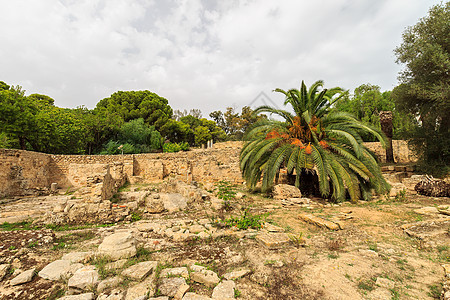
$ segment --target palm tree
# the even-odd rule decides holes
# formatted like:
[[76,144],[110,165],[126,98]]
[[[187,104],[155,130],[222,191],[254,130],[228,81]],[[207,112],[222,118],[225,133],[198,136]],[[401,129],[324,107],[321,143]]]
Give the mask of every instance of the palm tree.
[[352,201],[362,198],[370,199],[372,189],[381,194],[389,191],[389,186],[382,176],[380,168],[374,155],[363,144],[361,133],[369,133],[373,135],[385,146],[385,139],[379,131],[362,123],[350,114],[341,112],[330,112],[330,107],[345,94],[341,88],[323,89],[323,81],[317,81],[308,90],[303,81],[300,90],[292,89],[286,91],[279,89],[274,90],[285,95],[285,106],[289,104],[293,108],[294,114],[288,111],[265,106],[256,109],[254,113],[265,112],[280,116],[284,121],[270,120],[262,120],[250,129],[245,137],[246,141],[240,155],[240,165],[243,176],[250,188],[255,187],[262,177],[262,187],[263,193],[271,188],[277,175],[283,166],[287,169],[288,175],[295,176],[295,184],[298,188],[301,182],[306,178],[305,174],[312,174],[318,178],[320,194],[325,198],[331,197],[334,201],[344,201],[348,192]]

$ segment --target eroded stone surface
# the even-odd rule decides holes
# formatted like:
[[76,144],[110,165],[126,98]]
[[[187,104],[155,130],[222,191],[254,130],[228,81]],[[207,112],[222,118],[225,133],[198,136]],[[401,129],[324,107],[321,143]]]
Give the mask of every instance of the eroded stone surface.
[[284,233],[261,233],[257,235],[256,234],[256,239],[269,249],[276,249],[280,248],[289,244],[290,240],[288,235]]
[[95,297],[94,293],[83,293],[85,294],[71,295],[65,296],[61,298],[58,299],[60,300],[94,300],[95,298]]
[[175,276],[180,276],[186,279],[189,278],[189,273],[187,268],[185,267],[180,267],[176,268],[169,268],[161,270],[160,276],[161,278]]
[[218,299],[223,300],[234,299],[234,293],[235,287],[236,285],[234,281],[230,280],[226,280],[218,284],[214,289],[212,295],[212,299]]
[[186,285],[186,281],[184,278],[180,277],[173,277],[169,278],[162,278],[159,287],[161,294],[166,296],[173,297],[175,296],[180,287]]
[[204,284],[209,286],[213,286],[217,284],[220,280],[217,274],[214,272],[210,270],[201,270],[203,271],[195,272],[191,273],[191,279],[196,282]]
[[73,276],[69,279],[68,283],[68,287],[71,288],[81,290],[87,290],[91,288],[95,288],[97,285],[99,281],[99,275],[97,271],[94,266],[86,266],[76,271]]
[[114,260],[118,260],[122,258],[128,258],[136,255],[137,250],[135,244],[135,239],[130,231],[120,231],[106,237],[100,245],[98,249],[98,254],[102,255],[107,256]]
[[252,272],[251,271],[250,269],[240,269],[242,270],[238,270],[227,273],[223,275],[224,278],[228,280],[234,280],[243,277],[248,274]]
[[68,260],[57,260],[44,267],[38,274],[39,276],[45,279],[52,280],[58,280],[69,272],[71,264],[72,263]]
[[140,281],[141,280],[148,276],[157,266],[158,262],[154,261],[145,261],[147,262],[142,262],[131,266],[123,271],[121,274],[123,276]]
[[35,268],[32,268],[32,269],[25,271],[20,274],[16,277],[14,278],[10,281],[10,285],[14,286],[15,285],[19,285],[31,281],[35,274]]

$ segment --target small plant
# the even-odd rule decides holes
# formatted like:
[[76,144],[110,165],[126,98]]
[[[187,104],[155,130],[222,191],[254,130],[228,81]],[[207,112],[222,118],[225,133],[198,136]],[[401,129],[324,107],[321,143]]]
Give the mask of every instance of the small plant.
[[219,181],[216,186],[215,190],[217,191],[217,197],[226,201],[235,199],[236,192],[233,185],[230,182],[226,181]]
[[101,278],[104,279],[108,277],[115,276],[117,272],[118,271],[114,268],[110,268],[106,267],[108,263],[109,263],[113,261],[110,257],[106,256],[96,256],[92,258],[91,258],[89,262],[91,265],[95,265]]
[[379,251],[378,248],[377,243],[375,242],[368,242],[369,251],[370,250],[377,252]]
[[406,194],[406,189],[402,189],[404,190],[399,191],[395,196],[394,200],[397,202],[405,202],[407,201]]
[[327,246],[328,250],[333,251],[338,251],[345,247],[345,241],[344,243],[341,239],[337,239],[335,240],[331,240],[327,242]]
[[15,250],[16,248],[17,247],[13,245],[8,248],[10,250]]
[[442,284],[438,285],[429,285],[429,289],[428,296],[432,297],[434,299],[441,299],[442,289]]
[[303,237],[303,232],[301,232],[297,235],[291,234],[290,233],[289,238],[296,247],[298,248],[305,245],[305,239]]
[[263,226],[262,216],[260,215],[251,215],[248,213],[248,209],[246,209],[241,217],[231,217],[225,220],[225,224],[230,227],[236,227],[239,229],[245,230],[249,228],[256,229],[261,229]]
[[142,214],[138,212],[132,212],[131,218],[131,222],[135,222],[141,220],[142,218]]
[[34,242],[32,242],[28,244],[28,248],[35,248],[38,244],[37,240],[36,242],[35,240]]
[[334,253],[329,253],[328,256],[329,259],[335,259],[339,258],[339,254],[336,252],[332,252]]
[[234,297],[237,298],[241,296],[241,292],[237,289],[235,287],[234,292]]
[[394,289],[390,289],[391,293],[391,300],[399,300],[400,298],[400,293],[397,289],[393,288]]
[[371,291],[375,289],[375,284],[373,280],[369,279],[370,280],[362,280],[358,282],[358,288],[367,291]]

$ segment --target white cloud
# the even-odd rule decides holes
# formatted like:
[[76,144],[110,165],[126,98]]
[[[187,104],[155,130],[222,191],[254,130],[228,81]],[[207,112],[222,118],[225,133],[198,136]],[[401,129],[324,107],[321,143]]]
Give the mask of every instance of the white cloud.
[[262,91],[281,104],[282,98],[270,92],[277,87],[287,89],[298,86],[303,78],[309,85],[319,78],[325,80],[326,87],[341,86],[350,90],[366,82],[379,85],[384,89],[392,89],[396,84],[396,79],[400,66],[396,65],[392,50],[401,43],[401,34],[406,26],[414,25],[439,0],[417,1],[400,0],[366,1],[361,0],[279,1],[224,1],[176,0],[172,1],[154,0],[95,0],[73,1],[40,0],[32,1],[3,1],[0,16],[1,55],[0,66],[2,80],[8,83],[21,85],[30,93],[42,93],[53,97],[59,106],[70,107],[85,105],[91,108],[100,100],[119,90],[139,90],[148,89],[168,99],[174,109],[201,108],[205,116],[211,111],[233,105],[240,107],[249,103]]

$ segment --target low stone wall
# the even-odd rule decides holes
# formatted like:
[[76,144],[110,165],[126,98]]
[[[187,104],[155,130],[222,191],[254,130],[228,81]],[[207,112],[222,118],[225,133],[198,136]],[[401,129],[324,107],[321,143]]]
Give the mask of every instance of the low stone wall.
[[[395,163],[400,163],[404,164],[407,163],[416,162],[418,158],[416,154],[409,148],[407,141],[401,140],[392,140],[394,159]],[[368,142],[363,144],[369,149],[375,153],[381,162],[386,162],[386,154],[385,150],[379,142]]]
[[[169,153],[155,153],[131,155],[52,155],[19,150],[0,149],[0,196],[7,196],[22,195],[42,191],[47,191],[53,182],[57,183],[60,188],[83,188],[92,186],[92,182],[104,183],[102,187],[96,187],[97,193],[104,199],[108,198],[111,193],[110,188],[119,186],[125,181],[149,183],[154,182],[160,182],[168,177],[187,182],[195,181],[203,183],[212,183],[223,180],[239,183],[243,182],[239,166],[239,154],[242,147],[242,142],[227,142],[215,144],[212,149],[195,149],[187,152]],[[415,161],[415,157],[405,141],[393,141],[395,162],[404,163]],[[377,154],[381,161],[385,161],[385,151],[379,143],[366,143],[366,146]]]
[[0,149],[0,197],[44,193],[48,192],[51,183],[49,180],[51,172],[49,168],[49,164],[51,159],[50,155],[27,151],[11,149]]

